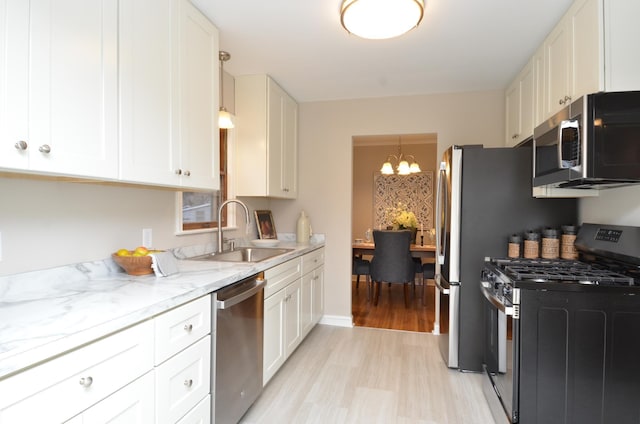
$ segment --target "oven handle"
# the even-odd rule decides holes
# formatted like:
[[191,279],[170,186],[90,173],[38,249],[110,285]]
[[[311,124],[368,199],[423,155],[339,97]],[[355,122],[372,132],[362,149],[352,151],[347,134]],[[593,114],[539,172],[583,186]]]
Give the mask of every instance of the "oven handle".
[[444,285],[445,281],[440,274],[436,274],[434,280],[434,282],[440,293],[447,295],[450,293],[450,286],[448,282]]
[[508,306],[502,301],[498,298],[488,289],[492,286],[490,282],[486,281],[481,281],[481,290],[484,296],[491,304],[504,313],[508,316],[514,316],[514,310],[513,306]]

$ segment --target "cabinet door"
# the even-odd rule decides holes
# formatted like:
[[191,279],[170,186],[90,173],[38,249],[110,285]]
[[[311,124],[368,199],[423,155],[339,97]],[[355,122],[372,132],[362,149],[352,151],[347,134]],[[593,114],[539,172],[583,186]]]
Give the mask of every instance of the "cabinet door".
[[29,38],[29,0],[0,0],[0,167],[19,169],[28,169],[28,147],[21,148],[16,144],[20,141],[29,143],[28,122],[28,102]]
[[312,271],[302,276],[301,281],[301,308],[300,321],[302,337],[305,337],[309,332],[313,326],[313,294],[315,273]]
[[520,74],[519,78],[520,92],[520,131],[518,139],[518,143],[523,141],[533,135],[534,125],[535,95],[535,75],[533,61],[530,61]]
[[599,91],[604,89],[604,62],[603,14],[601,0],[581,0],[573,4],[570,10],[570,23],[572,44],[571,48],[572,54],[571,75],[570,79],[571,85],[569,94],[574,100],[585,94]]
[[175,423],[210,393],[211,349],[211,337],[207,336],[201,340],[168,360],[156,369],[156,414],[158,423]]
[[534,123],[533,128],[534,128],[546,119],[545,110],[545,86],[546,82],[545,71],[545,61],[544,44],[537,51],[533,57],[534,79]]
[[302,341],[301,322],[301,305],[302,301],[301,296],[301,283],[299,279],[285,289],[286,294],[285,301],[285,321],[284,325],[285,347],[286,357],[288,357]]
[[177,86],[172,79],[173,74],[172,69],[177,50],[177,24],[172,18],[175,14],[176,0],[130,0],[120,2],[119,19],[119,44],[120,158],[120,178],[126,181],[172,185],[179,185],[180,178],[171,167],[171,154],[179,140],[176,123],[177,119],[172,106],[177,106]]
[[313,325],[317,324],[323,316],[324,312],[324,268],[325,267],[321,266],[314,271],[313,287],[312,296],[312,321]]
[[179,58],[180,122],[180,152],[174,151],[173,160],[175,170],[182,174],[182,186],[186,188],[218,190],[220,185],[219,172],[219,135],[217,118],[219,101],[218,96],[219,73],[218,58],[218,32],[211,22],[187,0],[180,0],[180,54]]
[[570,30],[564,21],[551,32],[544,45],[545,51],[546,84],[545,101],[545,115],[549,116],[559,110],[570,100],[569,93],[570,56]]
[[268,117],[267,134],[268,144],[267,156],[268,164],[268,174],[267,178],[268,184],[268,195],[278,197],[286,197],[283,167],[285,166],[284,124],[285,104],[285,93],[274,81],[269,78],[267,83],[268,91],[267,99],[268,103],[267,109]]
[[155,422],[154,401],[153,391],[154,385],[154,372],[149,372],[142,377],[128,385],[118,391],[89,409],[72,421],[73,423],[92,424],[141,424]]
[[505,95],[506,127],[506,133],[505,144],[508,148],[516,144],[521,132],[520,127],[520,86],[519,81],[517,78],[507,89]]
[[285,351],[284,332],[285,310],[285,300],[286,294],[284,289],[265,299],[264,306],[264,335],[263,358],[263,384],[266,385],[271,378],[286,360]]
[[118,0],[95,0],[85,1],[63,0],[31,0],[30,42],[29,105],[29,158],[31,171],[117,179],[118,154],[117,131],[117,39]]
[[285,93],[283,104],[283,111],[284,115],[283,120],[282,155],[281,178],[281,187],[285,198],[297,198],[297,137],[298,106],[296,102],[289,96]]

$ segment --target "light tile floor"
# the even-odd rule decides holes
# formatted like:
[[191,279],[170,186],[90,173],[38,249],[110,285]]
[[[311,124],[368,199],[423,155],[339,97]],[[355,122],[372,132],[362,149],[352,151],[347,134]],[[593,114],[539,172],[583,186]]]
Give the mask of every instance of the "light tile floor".
[[446,368],[438,350],[437,337],[432,334],[356,327],[348,328],[317,325],[265,388],[264,392],[242,419],[241,423],[369,423],[490,424],[494,422],[481,389],[482,374],[477,373],[464,373]]

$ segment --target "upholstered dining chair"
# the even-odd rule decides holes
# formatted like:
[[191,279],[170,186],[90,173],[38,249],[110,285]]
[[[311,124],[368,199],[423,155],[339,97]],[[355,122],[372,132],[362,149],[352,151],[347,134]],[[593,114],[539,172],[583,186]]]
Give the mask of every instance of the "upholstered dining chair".
[[364,275],[366,279],[367,295],[367,299],[369,299],[371,295],[370,272],[370,261],[353,255],[352,270],[352,275],[356,275],[356,291],[359,287],[360,276]]
[[374,287],[373,302],[377,305],[382,282],[403,284],[404,294],[405,306],[409,307],[408,294],[408,284],[414,281],[416,268],[410,252],[411,235],[411,231],[374,230],[373,234],[375,247],[373,257],[371,261],[370,270],[371,278]]

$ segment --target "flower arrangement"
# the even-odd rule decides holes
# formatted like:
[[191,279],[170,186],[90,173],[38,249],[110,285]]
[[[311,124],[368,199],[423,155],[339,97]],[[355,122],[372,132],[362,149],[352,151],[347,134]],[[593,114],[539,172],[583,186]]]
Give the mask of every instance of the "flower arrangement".
[[398,201],[397,207],[387,208],[387,216],[388,220],[392,223],[393,229],[397,230],[402,229],[416,229],[418,225],[416,217],[414,213],[410,211],[408,211],[406,205]]

